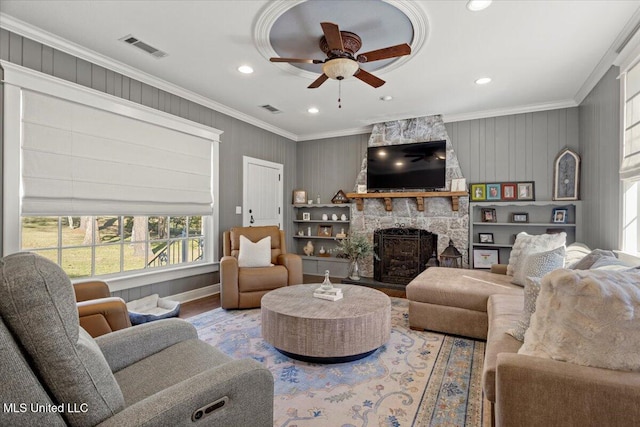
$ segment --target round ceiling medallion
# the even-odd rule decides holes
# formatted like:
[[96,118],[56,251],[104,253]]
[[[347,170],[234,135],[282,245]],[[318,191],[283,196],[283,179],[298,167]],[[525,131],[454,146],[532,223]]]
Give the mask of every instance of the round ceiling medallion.
[[[360,64],[365,71],[376,71],[376,76],[396,68],[408,61],[419,51],[426,41],[428,33],[427,18],[422,9],[411,0],[354,0],[337,2],[333,0],[278,0],[269,3],[257,19],[254,34],[254,41],[259,51],[267,61],[272,57],[288,57],[325,60],[329,49],[322,41],[324,37],[320,22],[333,22],[339,26],[345,48],[349,52],[354,53],[358,51],[366,52],[408,42],[411,47],[412,55]],[[290,73],[309,78],[316,79],[322,72],[320,64],[292,63],[271,63]]]

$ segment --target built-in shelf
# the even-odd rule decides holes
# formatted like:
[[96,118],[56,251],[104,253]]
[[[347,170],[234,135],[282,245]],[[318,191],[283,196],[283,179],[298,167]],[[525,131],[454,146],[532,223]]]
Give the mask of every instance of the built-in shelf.
[[347,193],[347,197],[351,199],[355,199],[358,211],[362,211],[364,208],[364,199],[384,199],[385,209],[387,211],[393,211],[392,202],[392,198],[415,198],[416,200],[418,211],[424,211],[424,198],[443,197],[451,198],[453,211],[458,211],[459,202],[459,198],[468,196],[468,192],[459,192],[444,191],[440,192],[403,192],[381,193]]
[[334,236],[320,236],[314,235],[310,236],[306,235],[299,236],[301,235],[294,235],[293,237],[297,239],[319,239],[334,240],[338,240],[340,239]]
[[530,227],[555,227],[553,226],[560,227],[576,227],[576,224],[572,223],[539,223],[517,222],[506,222],[508,223],[502,222],[474,222],[473,225],[475,226],[479,225],[486,226],[516,226],[522,228],[523,226]]
[[347,220],[344,221],[340,220],[325,220],[319,219],[321,220],[295,220],[292,222],[297,223],[337,223],[348,224],[351,222]]

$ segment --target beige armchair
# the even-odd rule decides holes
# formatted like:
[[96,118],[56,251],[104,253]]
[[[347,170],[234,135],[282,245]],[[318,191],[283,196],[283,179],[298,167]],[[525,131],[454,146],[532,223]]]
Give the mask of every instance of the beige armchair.
[[126,304],[121,298],[116,297],[112,297],[107,284],[101,281],[90,281],[88,282],[77,283],[73,285],[79,317],[80,326],[82,327],[94,338],[114,331],[130,327],[132,326],[129,316]]
[[[227,309],[260,307],[262,296],[271,290],[288,285],[302,284],[302,259],[299,255],[287,253],[284,232],[275,226],[263,226],[259,227],[236,227],[223,233],[223,256],[220,263],[221,301],[221,307]],[[241,235],[255,243],[267,236],[271,236],[271,267],[262,267],[242,268],[238,267],[239,241]]]

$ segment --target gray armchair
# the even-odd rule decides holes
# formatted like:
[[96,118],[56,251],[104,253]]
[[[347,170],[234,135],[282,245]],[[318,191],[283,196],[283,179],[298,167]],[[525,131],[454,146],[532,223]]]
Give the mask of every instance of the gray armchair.
[[48,425],[94,426],[216,425],[233,426],[273,426],[273,378],[270,371],[254,360],[234,360],[197,338],[195,328],[187,322],[177,319],[162,320],[113,332],[93,339],[79,324],[73,288],[66,274],[55,264],[35,254],[19,253],[0,259],[0,377],[2,381],[0,396],[5,408],[0,414],[0,425],[23,426]]

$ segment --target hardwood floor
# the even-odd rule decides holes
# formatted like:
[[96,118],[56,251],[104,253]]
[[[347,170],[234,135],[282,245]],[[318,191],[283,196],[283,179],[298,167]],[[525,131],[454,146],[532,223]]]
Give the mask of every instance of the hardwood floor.
[[[205,297],[197,300],[186,302],[181,304],[179,317],[185,319],[220,307],[220,297],[219,293],[214,295]],[[391,289],[378,289],[391,297],[406,298],[406,293],[403,291]],[[318,276],[311,276],[305,275],[303,281],[305,283],[322,283],[322,278]],[[337,284],[339,283],[339,279],[331,278],[332,282]]]

